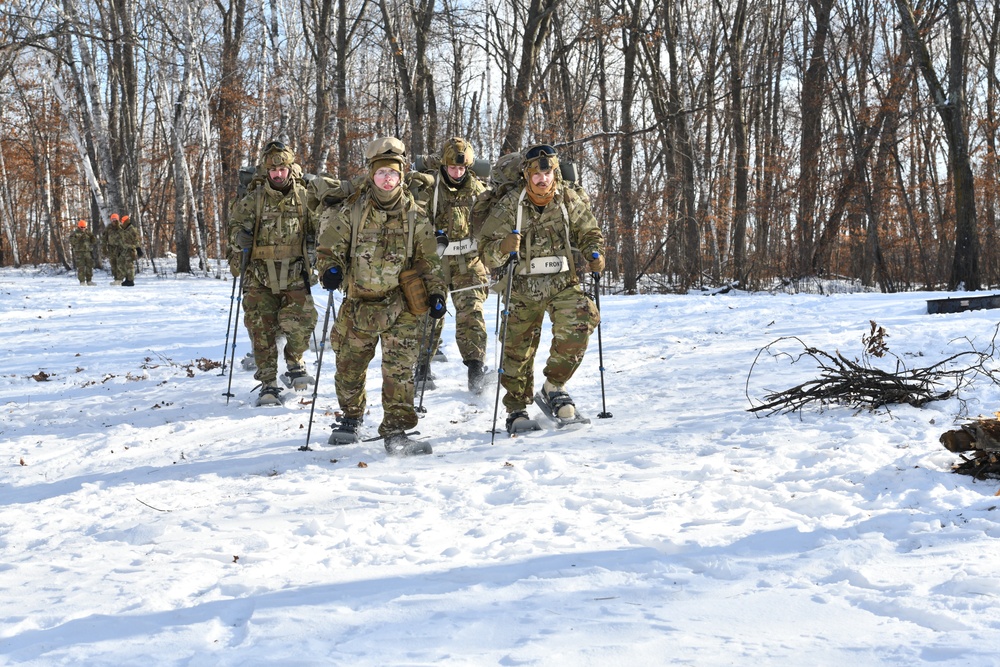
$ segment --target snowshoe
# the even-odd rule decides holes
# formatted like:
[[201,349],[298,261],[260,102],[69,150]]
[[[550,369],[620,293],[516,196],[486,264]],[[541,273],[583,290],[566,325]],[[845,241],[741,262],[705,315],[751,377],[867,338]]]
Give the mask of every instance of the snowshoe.
[[355,443],[360,441],[359,430],[362,423],[362,419],[346,417],[341,417],[338,424],[335,425],[328,441],[329,445],[343,445]]
[[573,424],[589,424],[590,420],[580,415],[568,393],[546,382],[540,391],[535,394],[534,401],[547,417],[553,421],[558,428]]
[[240,362],[241,368],[245,371],[253,371],[257,369],[257,366],[252,352],[248,352],[245,356]]
[[477,360],[473,360],[465,362],[468,368],[468,390],[475,395],[479,395],[490,382],[490,377],[488,370],[482,362]]
[[405,433],[399,432],[385,436],[384,441],[384,446],[388,455],[393,456],[406,456],[425,455],[432,454],[432,448],[430,444],[426,442],[412,439]]
[[281,394],[281,389],[275,384],[269,383],[262,386],[261,390],[255,403],[255,407],[282,405]]
[[126,278],[121,282],[121,286],[134,286],[134,283],[135,284],[133,280],[128,278]]
[[506,430],[512,436],[518,433],[543,430],[536,420],[530,418],[526,410],[519,410],[508,414],[506,421]]
[[441,362],[443,363],[448,361],[447,356],[439,348],[432,357],[432,361],[437,362]]
[[315,378],[308,374],[303,364],[289,366],[287,371],[280,376],[281,381],[288,387],[298,391],[306,391],[310,385],[315,383]]

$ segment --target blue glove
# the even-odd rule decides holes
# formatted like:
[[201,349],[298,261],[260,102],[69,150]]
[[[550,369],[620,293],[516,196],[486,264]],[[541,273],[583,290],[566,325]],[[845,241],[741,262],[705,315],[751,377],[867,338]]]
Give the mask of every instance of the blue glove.
[[336,267],[330,267],[321,277],[321,282],[324,288],[331,291],[336,289],[343,283],[343,273]]
[[428,299],[429,311],[429,316],[434,319],[440,319],[444,317],[446,310],[445,301],[445,297],[439,294],[431,294]]

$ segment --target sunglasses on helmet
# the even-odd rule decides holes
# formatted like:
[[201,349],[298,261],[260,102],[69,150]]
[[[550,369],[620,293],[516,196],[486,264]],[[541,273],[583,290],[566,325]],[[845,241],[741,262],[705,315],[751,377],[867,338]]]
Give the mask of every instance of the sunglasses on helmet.
[[541,145],[537,145],[530,148],[528,150],[524,155],[524,160],[531,160],[542,157],[551,157],[556,155],[556,150],[550,145],[545,144]]

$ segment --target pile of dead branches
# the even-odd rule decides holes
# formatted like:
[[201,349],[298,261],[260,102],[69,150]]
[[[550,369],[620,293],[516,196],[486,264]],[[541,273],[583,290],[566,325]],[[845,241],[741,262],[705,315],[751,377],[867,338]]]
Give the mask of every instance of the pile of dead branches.
[[[948,431],[941,435],[939,440],[945,448],[952,452],[958,453],[962,461],[953,466],[953,472],[972,476],[977,479],[1000,478],[1000,420],[993,418],[980,418],[969,423],[960,425],[960,429]],[[965,452],[972,452],[967,457]]]
[[[971,349],[955,354],[928,367],[908,368],[899,357],[889,354],[885,339],[888,335],[882,327],[871,321],[871,334],[861,337],[866,349],[860,359],[850,359],[839,352],[831,353],[806,344],[797,337],[781,337],[759,351],[747,377],[746,394],[752,406],[748,411],[771,414],[796,411],[811,404],[828,405],[834,404],[859,409],[873,410],[896,404],[906,404],[918,407],[932,401],[947,399],[956,395],[978,375],[983,375],[1000,384],[1000,375],[986,367],[996,353],[996,332],[987,351],[978,351],[970,344]],[[796,364],[808,358],[817,366],[819,377],[787,389],[768,393],[759,404],[749,395],[751,377],[763,356],[786,357]],[[887,371],[875,366],[870,358],[886,356],[896,358],[895,370]],[[791,340],[802,347],[801,353],[793,354],[779,350]]]

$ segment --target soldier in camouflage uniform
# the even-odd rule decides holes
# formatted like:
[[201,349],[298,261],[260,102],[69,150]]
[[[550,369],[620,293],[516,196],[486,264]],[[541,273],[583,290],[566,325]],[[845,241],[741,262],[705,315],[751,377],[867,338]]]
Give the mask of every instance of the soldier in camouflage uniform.
[[134,286],[135,267],[138,254],[141,250],[138,229],[131,223],[128,214],[120,217],[120,228],[117,240],[117,262],[119,274],[122,278],[121,286]]
[[[382,395],[383,419],[378,429],[388,453],[403,455],[430,453],[430,447],[406,437],[405,431],[418,423],[414,405],[413,367],[417,363],[420,332],[428,317],[442,318],[445,311],[445,290],[433,230],[421,208],[402,181],[407,165],[405,145],[394,137],[374,139],[365,150],[369,168],[367,181],[338,208],[328,208],[321,216],[317,253],[317,270],[324,288],[332,290],[343,286],[346,295],[329,339],[336,356],[336,391],[342,415],[329,440],[331,445],[356,442],[366,408],[366,372],[380,341],[382,346]],[[425,303],[411,303],[402,291],[410,271],[421,278],[424,289],[419,291]]]
[[118,213],[113,213],[110,217],[110,222],[104,229],[102,233],[102,251],[105,257],[107,257],[112,275],[111,285],[120,285],[122,281],[122,277],[117,259],[118,253],[119,240],[121,229]]
[[251,339],[256,367],[255,378],[262,384],[256,406],[280,404],[281,389],[277,383],[279,334],[285,336],[284,357],[287,370],[281,379],[295,390],[306,390],[313,379],[307,372],[302,358],[318,318],[310,290],[313,279],[309,257],[314,247],[316,226],[314,218],[306,205],[306,189],[301,177],[301,167],[295,163],[294,153],[281,142],[273,141],[265,146],[260,158],[255,178],[248,193],[233,206],[228,229],[230,246],[237,249],[241,256],[243,294],[244,322]]
[[78,279],[81,285],[93,285],[93,279],[94,260],[93,251],[95,247],[95,235],[87,228],[87,222],[82,219],[78,221],[77,226],[70,235],[69,240],[72,250]]
[[580,285],[576,270],[573,249],[581,251],[590,271],[599,273],[604,267],[604,239],[587,199],[562,183],[555,150],[550,145],[537,145],[525,151],[522,167],[526,185],[512,190],[492,207],[478,238],[479,254],[488,268],[501,267],[514,257],[509,269],[513,271],[510,301],[507,305],[506,345],[502,362],[501,384],[506,390],[503,402],[508,414],[506,424],[508,432],[516,430],[515,421],[528,419],[526,408],[533,400],[533,364],[539,343],[544,315],[548,312],[552,327],[552,342],[544,370],[545,381],[540,394],[560,419],[576,418],[575,405],[564,387],[581,364],[591,335],[599,321],[599,313]]
[[[448,240],[442,259],[442,276],[449,290],[455,310],[456,341],[464,363],[468,370],[468,389],[475,393],[481,392],[486,378],[485,360],[487,336],[483,305],[488,295],[489,274],[479,258],[469,219],[470,211],[478,196],[486,188],[471,171],[475,158],[472,147],[463,138],[450,138],[444,144],[441,151],[441,164],[429,186],[415,191],[414,196],[427,208],[427,214],[436,234]],[[440,344],[443,319],[439,320],[433,331],[428,351],[436,351]],[[429,361],[422,360],[417,369],[416,380],[418,384],[430,377]]]

